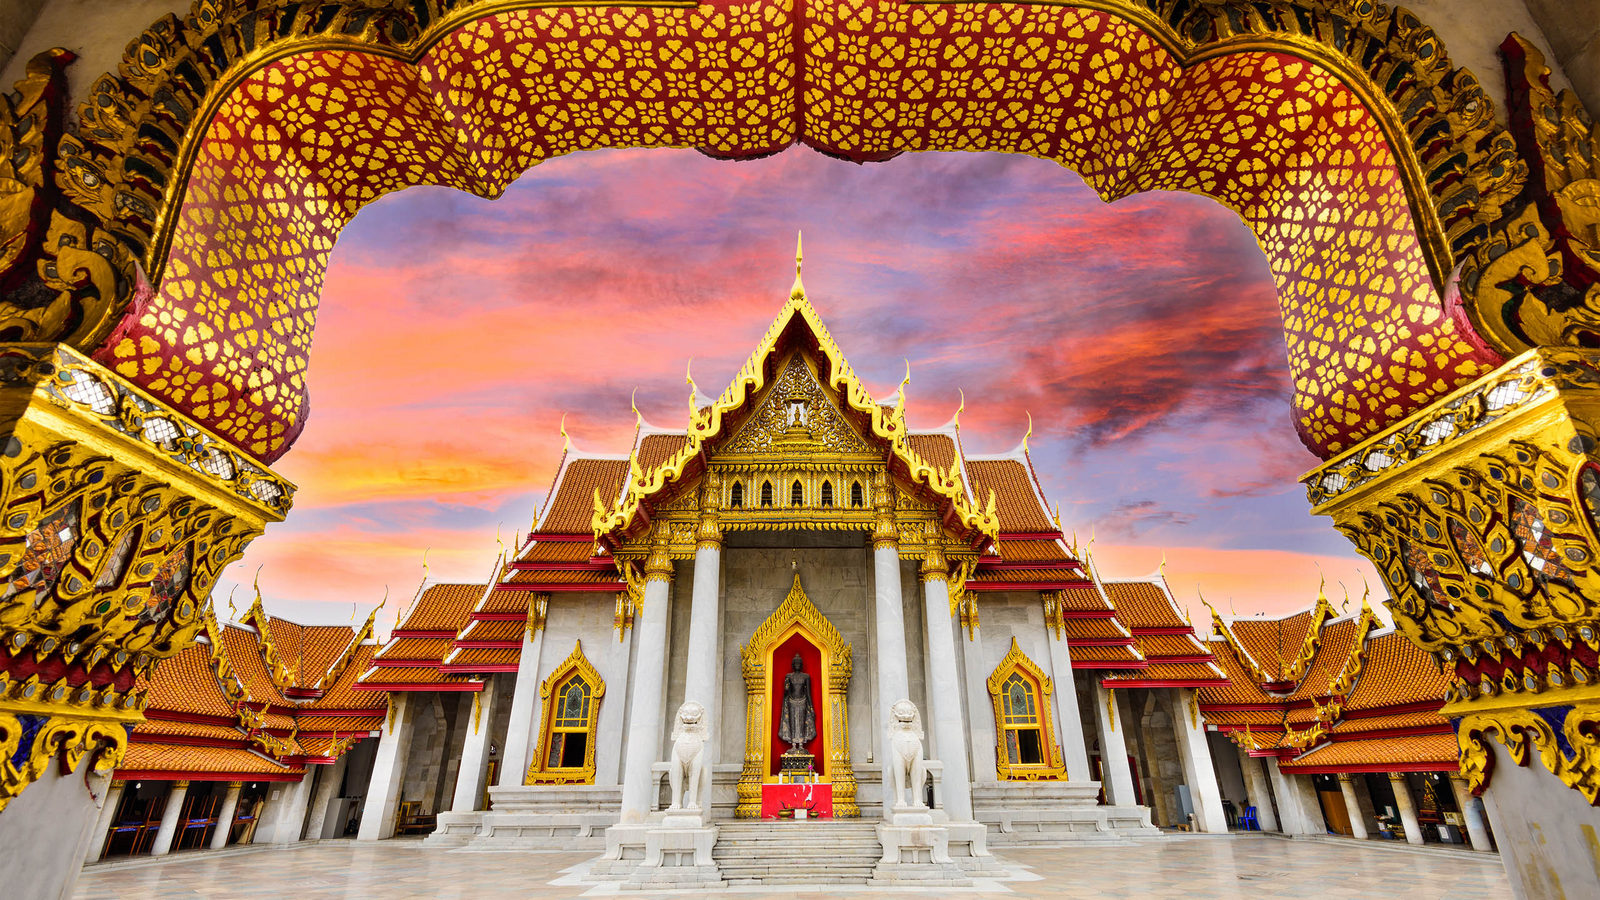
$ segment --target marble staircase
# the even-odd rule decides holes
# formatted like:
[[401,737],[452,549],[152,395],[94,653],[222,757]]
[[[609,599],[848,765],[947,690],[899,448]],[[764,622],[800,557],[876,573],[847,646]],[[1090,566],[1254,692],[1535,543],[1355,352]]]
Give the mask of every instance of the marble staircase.
[[718,822],[719,836],[712,855],[728,885],[816,884],[821,885],[865,884],[870,882],[882,852],[874,819],[791,821],[777,820]]

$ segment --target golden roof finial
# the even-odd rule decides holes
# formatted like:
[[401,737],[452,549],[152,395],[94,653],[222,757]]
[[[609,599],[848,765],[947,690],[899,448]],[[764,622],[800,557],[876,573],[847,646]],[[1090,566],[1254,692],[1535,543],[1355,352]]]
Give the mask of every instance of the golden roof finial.
[[567,414],[563,412],[560,422],[559,431],[564,440],[564,453],[570,452],[573,448],[571,439],[565,427],[565,422]]
[[689,400],[688,401],[691,420],[698,412],[697,401],[697,387],[692,375],[692,356],[686,366],[686,383],[690,388]]
[[791,299],[805,297],[805,292],[802,281],[801,274],[803,260],[802,243],[802,232],[797,231],[795,266],[795,279],[791,291]]
[[1058,533],[1063,531],[1060,515],[1060,507],[1059,502],[1055,506],[1053,513],[1053,520]]
[[1165,551],[1163,549],[1160,561],[1158,565],[1158,575],[1164,578],[1165,572],[1164,572],[1167,560]]
[[958,393],[960,400],[957,410],[952,419],[952,423],[955,429],[959,432],[960,424],[960,416],[964,409],[964,391],[958,387]]
[[1027,412],[1028,426],[1021,443],[1021,448],[1024,455],[1029,454],[1029,448],[1028,443],[1033,431],[1033,424],[1031,416],[1031,412]]
[[1337,582],[1343,591],[1343,598],[1340,606],[1341,612],[1348,612],[1349,598],[1348,588],[1344,585],[1342,581]]
[[230,592],[229,599],[230,621],[236,620],[237,616],[236,609],[233,598],[234,594],[237,589],[237,584],[233,588]]
[[905,391],[911,379],[911,372],[909,360],[905,358],[905,374],[897,389],[897,397],[895,409],[899,413],[903,413],[905,402]]
[[637,387],[635,387],[630,396],[630,408],[635,413],[636,421],[636,430],[642,427],[643,421],[642,414],[638,409],[636,403]]
[[422,559],[423,581],[427,582],[429,569],[427,559],[428,555],[431,550],[430,546],[423,551]]

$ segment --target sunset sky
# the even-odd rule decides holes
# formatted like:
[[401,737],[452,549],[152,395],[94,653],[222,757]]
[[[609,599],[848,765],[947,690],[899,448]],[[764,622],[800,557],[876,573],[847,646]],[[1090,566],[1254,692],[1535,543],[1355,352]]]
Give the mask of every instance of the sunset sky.
[[494,203],[445,189],[419,188],[376,201],[342,235],[329,271],[310,369],[311,417],[302,438],[275,468],[301,486],[293,511],[225,572],[216,597],[247,606],[256,570],[270,611],[306,622],[340,622],[392,595],[382,626],[418,588],[425,548],[432,580],[484,580],[495,557],[497,528],[509,541],[527,529],[559,462],[561,415],[577,447],[596,452],[625,453],[634,423],[629,394],[652,424],[682,428],[687,413],[686,360],[703,392],[720,393],[788,296],[796,231],[804,230],[806,289],[860,377],[886,397],[911,363],[908,414],[914,428],[946,423],[964,388],[963,443],[974,454],[1014,448],[1034,415],[1033,459],[1068,532],[1095,537],[1095,557],[1104,576],[1144,576],[1162,561],[1176,595],[1200,613],[1197,590],[1224,612],[1289,611],[1315,599],[1321,565],[1333,601],[1379,578],[1325,519],[1311,519],[1297,477],[1317,462],[1294,437],[1283,340],[1267,265],[1245,226],[1212,200],[1181,194],[1146,194],[1105,206],[1073,173],[1034,157],[928,153],[860,167],[798,148],[761,162],[719,162],[690,151],[601,151],[560,158],[533,169]]

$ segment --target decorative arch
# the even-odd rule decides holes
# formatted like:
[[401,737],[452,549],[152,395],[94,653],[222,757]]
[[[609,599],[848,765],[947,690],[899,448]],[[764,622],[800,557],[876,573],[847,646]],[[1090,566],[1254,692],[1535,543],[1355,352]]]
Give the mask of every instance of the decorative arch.
[[787,597],[740,648],[742,669],[747,689],[746,718],[746,752],[737,791],[736,818],[759,818],[761,806],[761,786],[768,780],[770,737],[773,727],[768,700],[773,690],[772,654],[792,636],[799,633],[820,650],[823,703],[817,711],[819,721],[818,734],[824,737],[826,755],[822,774],[832,781],[834,810],[837,817],[859,817],[860,811],[856,801],[857,785],[850,756],[847,693],[852,670],[852,649],[824,614],[808,599],[797,573]]
[[[584,654],[579,639],[571,653],[540,685],[541,709],[539,741],[533,749],[531,761],[524,780],[524,784],[593,784],[595,775],[595,738],[599,703],[605,692],[605,682]],[[581,762],[574,758],[572,742],[582,739]]]
[[[1066,780],[1065,769],[1060,746],[1056,743],[1053,727],[1052,680],[1021,650],[1014,635],[1009,650],[986,683],[993,702],[997,744],[996,753],[997,775],[1002,780]],[[1027,744],[1036,740],[1037,760],[1030,760]]]
[[[270,462],[286,451],[305,421],[304,375],[325,263],[341,228],[380,194],[418,184],[444,184],[493,198],[530,165],[577,149],[685,145],[733,159],[766,155],[798,142],[859,162],[924,150],[986,150],[1043,155],[1079,172],[1107,200],[1153,189],[1200,192],[1237,211],[1268,254],[1284,318],[1298,429],[1307,445],[1326,458],[1489,369],[1509,347],[1484,343],[1466,321],[1490,315],[1474,299],[1502,293],[1494,261],[1515,244],[1528,168],[1473,74],[1453,67],[1435,34],[1408,12],[1365,0],[1334,4],[1313,0],[1096,0],[1007,5],[856,0],[758,0],[719,6],[645,1],[610,8],[494,0],[197,2],[186,17],[167,16],[134,40],[118,73],[97,80],[78,111],[83,126],[73,135],[59,128],[65,52],[37,60],[14,111],[26,187],[39,194],[31,219],[5,226],[21,239],[0,277],[35,280],[49,311],[0,310],[0,329],[20,340],[65,339],[252,454]],[[1452,272],[1461,266],[1461,304],[1451,306]]]

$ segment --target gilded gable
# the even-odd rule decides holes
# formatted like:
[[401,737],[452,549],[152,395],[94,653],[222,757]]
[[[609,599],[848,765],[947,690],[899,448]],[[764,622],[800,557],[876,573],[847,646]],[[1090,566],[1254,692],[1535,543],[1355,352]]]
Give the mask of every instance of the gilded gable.
[[871,453],[871,447],[849,423],[822,386],[803,353],[793,354],[755,411],[732,438],[720,448],[720,452],[743,454],[780,453],[791,450]]

